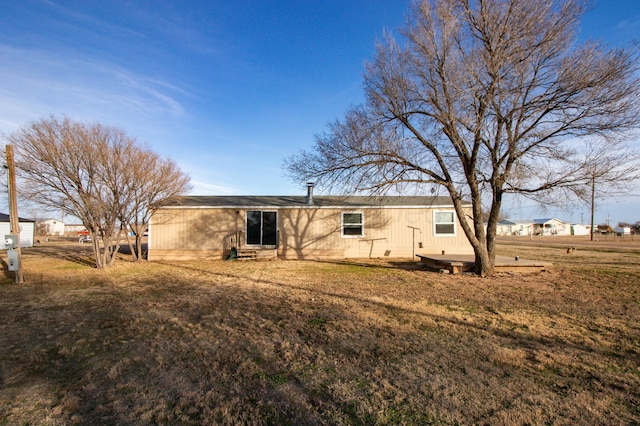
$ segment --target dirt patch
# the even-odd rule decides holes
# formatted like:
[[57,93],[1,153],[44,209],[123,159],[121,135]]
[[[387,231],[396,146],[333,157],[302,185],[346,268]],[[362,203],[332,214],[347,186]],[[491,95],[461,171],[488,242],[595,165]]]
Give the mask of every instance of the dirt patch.
[[121,260],[111,270],[97,270],[80,261],[91,254],[74,244],[59,250],[54,244],[23,251],[27,284],[15,286],[8,278],[0,287],[0,424],[38,424],[437,424],[631,424],[640,422],[640,249],[594,251],[584,248],[567,255],[564,244],[542,246],[515,239],[499,247],[501,253],[554,262],[554,272],[527,274],[502,274],[491,280],[470,275],[452,276],[421,270],[415,262],[371,260],[331,262],[325,261],[131,263]]

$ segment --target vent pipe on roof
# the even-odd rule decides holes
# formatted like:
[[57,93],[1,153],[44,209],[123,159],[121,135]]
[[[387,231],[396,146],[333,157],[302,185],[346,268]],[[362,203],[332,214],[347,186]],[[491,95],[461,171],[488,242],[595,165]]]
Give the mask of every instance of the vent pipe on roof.
[[313,182],[307,182],[307,200],[306,198],[307,205],[312,205],[314,204],[313,195],[313,189],[315,185],[315,183]]

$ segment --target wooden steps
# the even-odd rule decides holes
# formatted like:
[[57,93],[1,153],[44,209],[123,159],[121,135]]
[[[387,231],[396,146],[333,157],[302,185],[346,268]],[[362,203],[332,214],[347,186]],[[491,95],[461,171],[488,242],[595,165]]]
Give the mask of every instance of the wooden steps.
[[257,258],[257,250],[243,249],[239,249],[237,252],[237,260],[256,260]]

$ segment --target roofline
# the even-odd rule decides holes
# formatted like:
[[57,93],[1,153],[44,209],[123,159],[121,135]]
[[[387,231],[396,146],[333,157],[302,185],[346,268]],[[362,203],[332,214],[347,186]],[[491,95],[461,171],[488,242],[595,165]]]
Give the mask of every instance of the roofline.
[[[242,210],[251,209],[271,210],[288,209],[349,209],[353,210],[362,209],[396,209],[400,208],[407,209],[425,209],[443,208],[452,209],[454,208],[453,204],[448,204],[444,205],[388,205],[384,206],[378,205],[335,205],[329,206],[307,205],[291,205],[285,206],[263,205],[253,205],[249,206],[245,205],[234,205],[212,206],[203,205],[199,206],[160,206],[155,210],[168,209],[244,209]],[[463,206],[470,206],[471,204],[464,203]]]
[[[37,221],[36,220],[20,217],[18,217],[18,222],[21,223],[37,223]],[[4,215],[3,218],[0,218],[0,222],[3,223],[10,223],[10,215],[2,213],[1,215]],[[6,220],[4,220],[4,216],[6,216]]]

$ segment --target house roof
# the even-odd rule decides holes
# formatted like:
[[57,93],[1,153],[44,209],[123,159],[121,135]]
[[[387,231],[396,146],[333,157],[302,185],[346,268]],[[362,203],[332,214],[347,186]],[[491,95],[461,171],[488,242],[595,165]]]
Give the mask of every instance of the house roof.
[[[9,214],[1,213],[0,214],[0,222],[10,222],[10,216]],[[33,220],[19,217],[19,222],[28,223],[34,223],[37,221]]]
[[517,225],[524,224],[529,225],[535,222],[534,221],[533,219],[505,219],[498,222],[498,225]]
[[537,224],[545,224],[554,221],[565,223],[564,221],[554,218],[543,218],[541,219],[534,219],[534,222]]
[[439,196],[385,196],[381,197],[363,196],[313,196],[313,204],[308,205],[306,196],[180,196],[169,198],[159,203],[159,207],[182,207],[199,208],[206,207],[229,208],[304,208],[308,207],[321,208],[339,207],[343,208],[390,207],[401,207],[428,208],[445,207],[450,208],[454,205],[449,197]]
[[501,225],[532,224],[539,224],[539,225],[548,223],[555,220],[556,222],[567,223],[563,221],[555,218],[544,218],[540,219],[507,219],[499,221],[497,225]]

